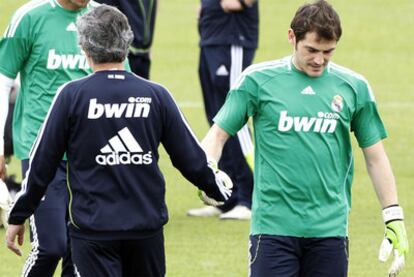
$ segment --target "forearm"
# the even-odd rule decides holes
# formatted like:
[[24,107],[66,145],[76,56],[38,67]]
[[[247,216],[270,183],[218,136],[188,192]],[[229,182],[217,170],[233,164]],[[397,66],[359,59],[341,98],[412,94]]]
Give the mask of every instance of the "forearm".
[[208,157],[209,157],[217,161],[220,160],[221,154],[222,154],[222,150],[225,144],[229,137],[229,135],[222,129],[216,124],[214,124],[210,129],[204,139],[202,140],[201,144]]
[[367,170],[374,186],[376,193],[380,203],[383,208],[393,205],[398,204],[398,199],[396,185],[394,176],[391,167],[389,160],[385,152],[382,142],[378,142],[378,143],[374,145],[367,148],[363,149]]
[[257,3],[257,0],[244,0],[244,2],[247,6],[251,7],[256,1]]
[[222,9],[227,13],[236,12],[242,11],[244,9],[249,8],[254,5],[254,3],[258,0],[221,0],[220,4],[221,4]]

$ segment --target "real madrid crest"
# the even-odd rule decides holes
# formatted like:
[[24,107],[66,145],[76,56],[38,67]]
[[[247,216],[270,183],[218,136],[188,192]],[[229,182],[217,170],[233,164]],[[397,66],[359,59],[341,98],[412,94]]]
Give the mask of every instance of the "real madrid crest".
[[342,111],[343,107],[343,97],[339,95],[335,95],[332,100],[331,105],[331,107],[334,112],[338,112],[338,113]]

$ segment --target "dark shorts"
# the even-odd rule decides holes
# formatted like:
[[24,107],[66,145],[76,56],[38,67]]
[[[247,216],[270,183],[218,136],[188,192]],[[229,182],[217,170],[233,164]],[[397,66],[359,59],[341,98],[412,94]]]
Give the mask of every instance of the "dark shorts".
[[250,264],[250,277],[267,277],[272,276],[295,277],[346,277],[348,268],[348,239],[344,237],[314,238],[305,238],[281,236],[263,235],[250,236],[249,260]]
[[162,229],[154,235],[146,238],[130,240],[93,240],[83,239],[75,237],[71,237],[72,257],[76,270],[82,276],[100,276],[123,277],[165,277],[165,262],[164,238]]

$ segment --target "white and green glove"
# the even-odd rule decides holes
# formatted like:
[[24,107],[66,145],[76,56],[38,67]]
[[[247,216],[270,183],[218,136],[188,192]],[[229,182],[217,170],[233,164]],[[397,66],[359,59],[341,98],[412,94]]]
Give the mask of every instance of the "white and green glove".
[[384,239],[381,244],[379,252],[379,260],[383,262],[387,261],[393,251],[394,259],[388,273],[389,277],[393,277],[398,275],[401,271],[405,264],[405,257],[408,253],[409,248],[407,236],[403,219],[404,219],[402,207],[395,205],[383,209],[383,217],[385,225],[385,235]]
[[[209,158],[208,161],[208,165],[215,175],[216,184],[223,198],[226,200],[231,196],[233,185],[231,178],[224,172],[218,169],[217,161],[214,160]],[[222,201],[218,201],[206,195],[207,194],[203,191],[199,190],[199,195],[200,199],[204,202],[204,204],[211,206],[219,206],[224,204],[224,202]]]

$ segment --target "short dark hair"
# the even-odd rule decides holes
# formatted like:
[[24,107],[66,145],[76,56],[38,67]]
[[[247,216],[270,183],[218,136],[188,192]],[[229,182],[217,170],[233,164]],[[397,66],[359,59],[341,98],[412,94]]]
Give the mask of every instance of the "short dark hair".
[[339,16],[333,8],[327,1],[323,0],[319,0],[313,3],[309,3],[302,6],[298,9],[291,23],[291,28],[295,35],[297,42],[305,38],[306,34],[312,32],[316,32],[320,39],[330,40],[334,40],[339,41],[342,34],[341,24]]
[[79,43],[88,56],[97,64],[119,62],[123,62],[128,54],[128,49],[133,39],[133,35],[131,28],[125,15],[115,8],[104,4],[94,8],[77,19],[78,37]]

